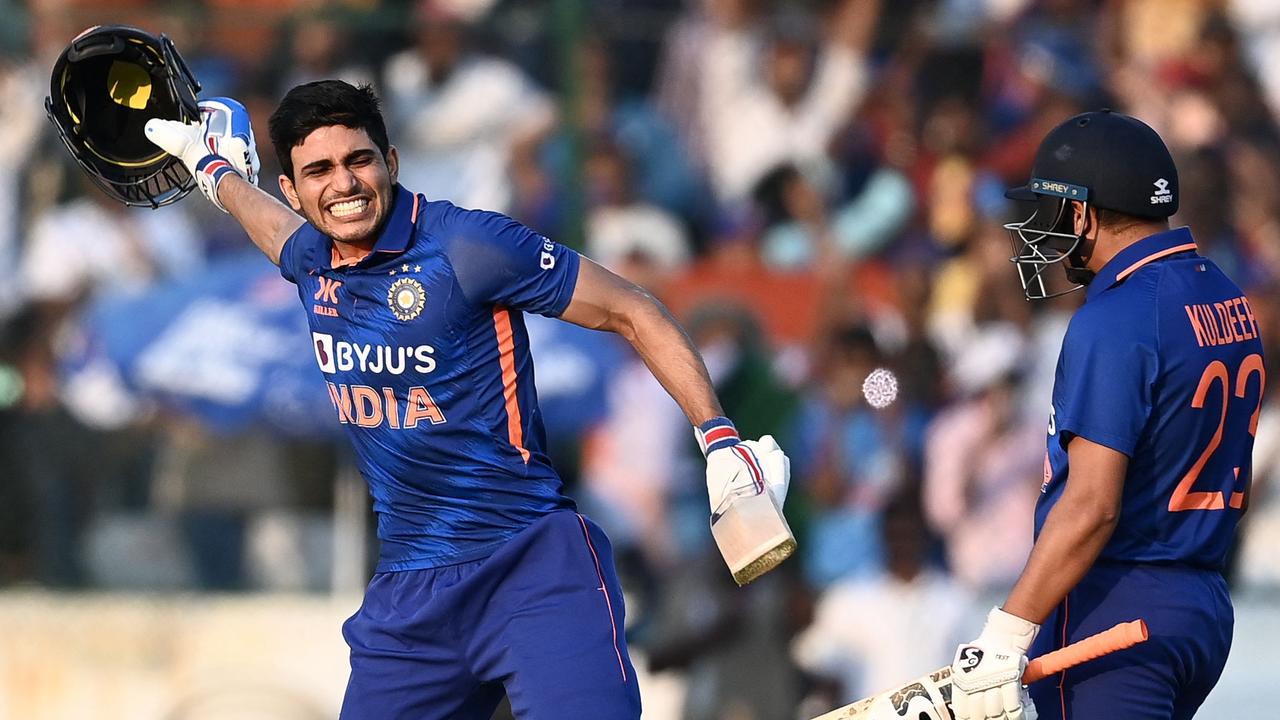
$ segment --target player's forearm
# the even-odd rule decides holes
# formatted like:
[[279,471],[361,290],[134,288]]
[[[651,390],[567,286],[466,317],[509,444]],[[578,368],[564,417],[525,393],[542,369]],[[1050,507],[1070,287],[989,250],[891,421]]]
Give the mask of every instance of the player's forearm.
[[1112,535],[1118,519],[1118,510],[1107,503],[1071,494],[1069,489],[1050,512],[1022,573],[1003,607],[1006,612],[1038,624],[1042,622],[1080,580],[1094,563]]
[[693,343],[663,305],[647,291],[583,257],[571,302],[561,315],[561,319],[588,328],[613,332],[622,336],[633,346],[655,377],[681,408],[689,420],[695,426],[722,415],[723,411],[716,397],[708,371]]
[[627,312],[617,318],[614,329],[632,345],[655,377],[681,408],[688,419],[695,426],[724,414],[704,362],[691,340],[662,304],[637,286],[633,291],[634,295],[627,304]]
[[288,237],[303,223],[303,219],[275,198],[237,176],[229,174],[218,184],[218,199],[243,228],[256,246],[274,263],[278,264],[283,246]]

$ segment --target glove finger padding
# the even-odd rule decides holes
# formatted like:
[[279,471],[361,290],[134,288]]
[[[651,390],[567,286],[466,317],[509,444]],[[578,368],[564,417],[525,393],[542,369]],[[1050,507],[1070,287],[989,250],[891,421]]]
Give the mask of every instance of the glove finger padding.
[[1024,716],[1023,707],[1023,698],[1027,695],[1020,683],[1011,683],[998,688],[1001,707],[999,709],[1004,717],[1014,720],[1023,720]]
[[780,447],[773,436],[765,434],[756,441],[750,441],[757,445],[758,452],[768,453],[776,451],[781,451]]
[[238,137],[234,137],[224,140],[218,145],[219,155],[225,158],[245,180],[256,186],[260,163],[256,154],[245,141]]
[[951,700],[951,707],[955,720],[972,720],[971,705],[971,699],[968,694],[956,690],[953,685]]
[[986,690],[982,694],[985,715],[982,717],[1000,720],[1012,719],[1012,717],[1006,710],[1009,706],[1005,697],[1011,689],[1015,700],[1014,707],[1016,707],[1017,693],[1013,685],[1005,685],[999,687]]
[[172,155],[179,158],[191,174],[202,194],[221,210],[227,212],[217,196],[217,183],[223,175],[236,171],[235,166],[223,157],[209,151],[204,125],[152,118],[144,125],[144,133],[151,142]]
[[775,439],[768,434],[755,441],[745,441],[741,443],[752,449],[759,460],[763,470],[766,483],[780,507],[785,501],[789,487],[790,477],[790,460],[778,445]]
[[712,451],[707,457],[707,478],[708,496],[712,513],[716,513],[721,505],[730,495],[755,493],[757,488],[756,473],[740,453],[747,454],[759,468],[759,460],[749,448],[736,446]]
[[215,97],[200,101],[199,106],[203,119],[204,139],[213,153],[225,158],[242,177],[252,184],[256,185],[261,164],[257,151],[255,138],[247,109],[236,100],[226,97]]
[[[146,122],[144,129],[145,135],[149,141],[156,145],[169,154],[179,158],[187,165],[188,161],[185,156],[192,144],[198,144],[203,133],[200,125],[156,118],[152,118]],[[194,165],[197,158],[189,163]]]

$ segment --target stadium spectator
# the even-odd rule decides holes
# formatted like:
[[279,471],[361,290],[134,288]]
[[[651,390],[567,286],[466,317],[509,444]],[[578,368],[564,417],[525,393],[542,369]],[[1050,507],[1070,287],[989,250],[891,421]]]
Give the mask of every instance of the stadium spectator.
[[317,80],[336,78],[357,85],[374,83],[376,78],[371,70],[358,61],[350,49],[353,38],[350,15],[332,7],[324,7],[314,10],[301,12],[293,18],[286,42],[276,51],[284,56],[272,63],[270,69],[277,76],[271,80],[277,97],[282,96],[292,87]]
[[556,111],[550,98],[507,60],[473,51],[468,40],[469,27],[447,4],[433,0],[420,0],[413,18],[416,46],[390,57],[384,69],[382,87],[390,134],[401,139],[398,148],[403,157],[401,183],[433,199],[446,199],[465,207],[482,207],[502,211],[512,208],[513,194],[508,172],[514,163],[527,162],[537,144],[553,126]]
[[[40,105],[42,79],[40,70],[0,46],[0,126],[6,129],[0,136],[0,263],[9,275],[17,265],[23,221],[24,170],[38,146],[39,133],[42,129]],[[0,320],[15,311],[19,298],[19,284],[11,281],[0,283]]]
[[869,576],[881,570],[883,554],[879,527],[880,515],[886,502],[902,487],[907,469],[901,416],[896,413],[879,413],[868,406],[862,392],[862,381],[885,360],[872,332],[865,326],[835,327],[812,384],[797,415],[791,454],[794,479],[805,487],[814,506],[807,541],[800,550],[808,581],[820,589],[839,579]]
[[[964,388],[973,399],[943,411],[929,428],[925,458],[924,505],[930,528],[944,540],[950,568],[958,581],[975,592],[998,591],[1010,586],[1022,569],[1031,546],[1032,519],[1044,463],[1044,424],[1020,417],[1012,362],[992,345],[981,374],[975,369]],[[999,525],[991,525],[992,518],[999,518]]]
[[678,220],[665,210],[637,198],[632,191],[627,161],[618,148],[601,144],[591,151],[585,163],[585,177],[589,203],[586,219],[586,252],[592,258],[644,287],[657,291],[661,289],[664,278],[684,270],[691,260],[692,250],[685,229]]
[[583,48],[580,116],[575,127],[562,126],[545,144],[541,153],[543,165],[555,176],[562,178],[574,160],[572,139],[579,134],[590,146],[609,146],[621,155],[630,171],[630,188],[637,198],[678,216],[686,222],[705,224],[712,208],[709,188],[688,153],[670,151],[681,142],[676,129],[664,113],[652,101],[642,96],[621,94],[614,79],[615,63],[603,41],[590,41]]
[[975,608],[970,592],[944,572],[929,565],[929,534],[915,493],[905,493],[894,497],[885,507],[881,531],[885,557],[884,571],[871,577],[837,581],[818,596],[813,622],[793,640],[792,654],[799,667],[812,675],[835,680],[840,690],[818,706],[836,707],[891,687],[947,663]]
[[722,201],[730,202],[744,198],[764,175],[780,164],[791,163],[820,172],[831,173],[827,145],[868,89],[870,71],[865,56],[879,10],[879,0],[843,0],[829,23],[830,30],[813,60],[811,17],[789,17],[774,25],[772,34],[762,45],[746,27],[718,27],[702,46],[700,89],[700,112],[704,123],[709,173],[714,190]]
[[786,164],[762,178],[756,194],[772,220],[761,241],[761,254],[766,265],[779,270],[795,270],[859,260],[875,254],[892,242],[911,216],[915,203],[910,185],[904,176],[892,168],[882,167],[874,171],[857,196],[836,208],[829,208],[827,193],[801,170]]

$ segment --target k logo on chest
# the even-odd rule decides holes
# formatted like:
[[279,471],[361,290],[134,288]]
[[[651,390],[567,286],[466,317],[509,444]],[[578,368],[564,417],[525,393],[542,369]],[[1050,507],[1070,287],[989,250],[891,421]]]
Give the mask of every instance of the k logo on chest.
[[335,317],[339,317],[337,306],[339,301],[337,293],[344,283],[320,275],[318,288],[312,298],[317,302],[312,306],[315,314]]

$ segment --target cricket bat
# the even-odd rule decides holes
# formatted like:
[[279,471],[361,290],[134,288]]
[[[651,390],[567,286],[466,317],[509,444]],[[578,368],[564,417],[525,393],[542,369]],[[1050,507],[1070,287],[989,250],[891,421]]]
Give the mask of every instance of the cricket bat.
[[[818,720],[930,720],[954,720],[950,705],[951,693],[951,667],[947,666],[901,686],[855,702],[813,719]],[[1022,677],[1023,684],[1030,684],[1101,656],[1136,645],[1148,639],[1148,630],[1142,619],[1121,624],[1030,661]]]
[[711,516],[711,531],[717,546],[738,585],[743,586],[773,569],[793,554],[796,548],[795,538],[782,512],[767,489],[763,489],[758,492],[732,495],[726,498]]

